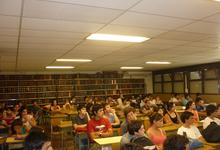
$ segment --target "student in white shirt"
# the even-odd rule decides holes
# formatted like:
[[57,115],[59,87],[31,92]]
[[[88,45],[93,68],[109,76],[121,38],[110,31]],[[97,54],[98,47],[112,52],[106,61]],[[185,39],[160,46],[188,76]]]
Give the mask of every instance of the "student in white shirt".
[[181,116],[181,120],[183,123],[183,125],[178,129],[177,134],[182,135],[188,136],[187,137],[187,138],[192,139],[201,139],[202,137],[202,136],[198,128],[194,125],[193,126],[194,121],[194,117],[193,113],[186,111],[184,112],[183,112]]
[[201,141],[203,138],[199,130],[194,124],[194,117],[193,113],[189,112],[190,111],[185,111],[181,116],[181,120],[183,123],[183,125],[178,129],[177,133],[178,135],[182,135],[188,138],[190,142],[189,144],[190,146],[190,150],[193,150],[198,148],[203,147],[203,143]]
[[206,107],[207,117],[204,119],[203,124],[203,129],[206,129],[212,121],[213,122],[214,122],[218,125],[220,125],[220,119],[217,118],[218,113],[217,112],[218,108],[214,105],[211,104]]

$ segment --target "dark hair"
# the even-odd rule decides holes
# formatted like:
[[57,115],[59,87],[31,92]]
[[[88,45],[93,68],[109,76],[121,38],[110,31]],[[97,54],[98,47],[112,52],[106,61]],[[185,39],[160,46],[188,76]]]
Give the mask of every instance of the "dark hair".
[[217,112],[217,107],[214,105],[211,104],[206,107],[207,116],[209,116],[215,112],[216,110]]
[[186,120],[187,120],[192,116],[194,116],[193,113],[189,112],[190,111],[186,111],[182,113],[181,118],[181,120],[184,124]]
[[154,148],[155,150],[156,148],[156,146],[152,143],[150,139],[149,139],[145,136],[142,136],[138,137],[130,141],[141,146],[145,148],[143,149],[150,149],[148,148],[146,147],[151,147],[151,150]]
[[102,105],[97,103],[98,104],[94,104],[92,107],[92,114],[95,116],[97,114],[98,110],[103,109],[103,106]]
[[186,150],[186,144],[190,143],[189,142],[189,140],[184,136],[178,135],[174,135],[170,137],[168,137],[165,141],[164,146],[164,150]]
[[130,135],[134,135],[135,132],[139,132],[138,131],[141,127],[143,124],[144,123],[140,120],[133,120],[129,123],[128,124],[127,129]]
[[191,105],[192,107],[193,101],[188,101],[188,104],[187,102],[185,110],[188,110],[190,107]]
[[167,102],[167,111],[169,111],[174,107],[174,103],[173,102],[169,102],[168,104]]
[[22,128],[23,124],[23,123],[21,119],[16,119],[12,122],[11,127],[12,134],[16,134],[16,132],[14,128],[16,126],[21,126]]
[[122,148],[121,150],[145,150],[143,147],[137,144],[133,143],[126,143]]
[[133,112],[135,112],[135,109],[132,107],[127,107],[125,108],[124,109],[124,113],[126,119],[128,114],[128,113]]
[[196,103],[197,103],[203,99],[200,97],[196,97],[195,102]]
[[45,134],[47,133],[37,131],[35,132],[28,133],[30,134],[25,138],[24,149],[27,150],[41,150],[44,143],[50,141],[47,135]]
[[150,118],[150,123],[153,124],[155,122],[153,121],[158,121],[162,119],[164,117],[160,114],[158,113],[154,113],[150,116],[149,120]]
[[83,108],[86,108],[86,106],[82,104],[81,104],[77,106],[77,111],[79,111]]

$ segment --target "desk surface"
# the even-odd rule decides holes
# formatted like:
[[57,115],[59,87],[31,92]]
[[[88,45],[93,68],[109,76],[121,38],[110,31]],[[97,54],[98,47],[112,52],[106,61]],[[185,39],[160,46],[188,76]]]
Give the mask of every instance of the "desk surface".
[[120,143],[122,136],[117,136],[113,137],[109,137],[105,138],[94,139],[94,141],[100,145],[107,145],[111,144]]
[[20,143],[24,142],[24,139],[20,140],[16,140],[15,137],[9,137],[6,139],[6,143]]

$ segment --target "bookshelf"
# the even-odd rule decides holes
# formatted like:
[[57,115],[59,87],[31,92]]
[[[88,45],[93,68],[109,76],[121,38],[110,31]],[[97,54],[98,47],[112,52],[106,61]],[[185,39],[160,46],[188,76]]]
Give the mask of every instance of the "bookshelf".
[[74,96],[78,101],[82,101],[85,96],[94,96],[101,97],[114,96],[118,96],[122,94],[125,96],[140,94],[145,94],[145,88],[144,79],[124,79],[122,74],[118,74],[117,72],[102,72],[104,73],[88,74],[56,74],[34,75],[0,75],[0,102],[5,101],[12,101],[17,100],[27,104],[31,104],[32,100],[37,100],[39,104],[48,104],[52,99],[56,99],[60,105],[67,100],[71,100]]

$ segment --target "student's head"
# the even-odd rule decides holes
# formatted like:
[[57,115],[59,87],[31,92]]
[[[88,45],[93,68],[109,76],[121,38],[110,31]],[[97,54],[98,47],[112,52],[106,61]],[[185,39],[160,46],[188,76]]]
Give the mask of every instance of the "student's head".
[[151,125],[155,125],[154,126],[158,127],[158,128],[163,126],[163,116],[161,114],[157,113],[153,113],[150,117],[150,121]]
[[171,111],[175,111],[175,104],[171,102],[170,101],[167,105],[167,110],[171,112]]
[[18,104],[15,104],[14,107],[14,111],[17,112],[19,111],[20,107]]
[[105,102],[104,107],[105,112],[110,113],[111,111],[111,109],[110,104],[106,103]]
[[126,143],[122,148],[122,150],[145,150],[143,147],[137,144],[133,143]]
[[185,107],[186,110],[191,109],[195,109],[195,103],[193,101],[189,101],[186,105],[186,109]]
[[23,123],[21,119],[17,119],[13,121],[11,126],[11,130],[13,135],[18,134],[22,134],[22,131]]
[[51,106],[52,104],[52,106],[56,106],[57,105],[57,101],[56,100],[52,100]]
[[78,113],[84,115],[86,114],[86,106],[81,104],[81,106],[80,104],[77,108]]
[[92,114],[95,116],[100,118],[103,117],[104,114],[103,107],[101,104],[94,104],[92,107]]
[[202,98],[201,97],[197,97],[195,101],[196,105],[201,106],[205,105],[204,104],[204,102]]
[[189,150],[189,140],[184,136],[178,135],[174,135],[169,137],[168,137],[165,142],[164,145],[164,150]]
[[206,107],[207,116],[214,116],[214,118],[217,114],[217,107],[214,105],[211,104]]
[[53,150],[52,145],[51,147],[51,143],[49,139],[45,133],[44,132],[36,131],[34,132],[29,133],[29,134],[25,139],[24,149],[27,150]]
[[217,115],[220,116],[220,104],[218,104],[217,107]]
[[137,118],[136,119],[135,109],[131,107],[126,107],[124,110],[124,114],[126,119],[128,120],[126,121],[136,120]]
[[189,112],[190,111],[186,111],[182,113],[181,117],[181,121],[184,123],[190,124],[190,125],[194,123],[194,117],[193,113]]
[[164,115],[164,111],[163,107],[158,106],[160,107],[155,107],[154,110],[155,113],[158,113],[162,115],[163,116]]
[[141,120],[133,120],[129,123],[128,124],[128,128],[127,128],[130,135],[144,136],[145,135],[145,131],[143,123]]

